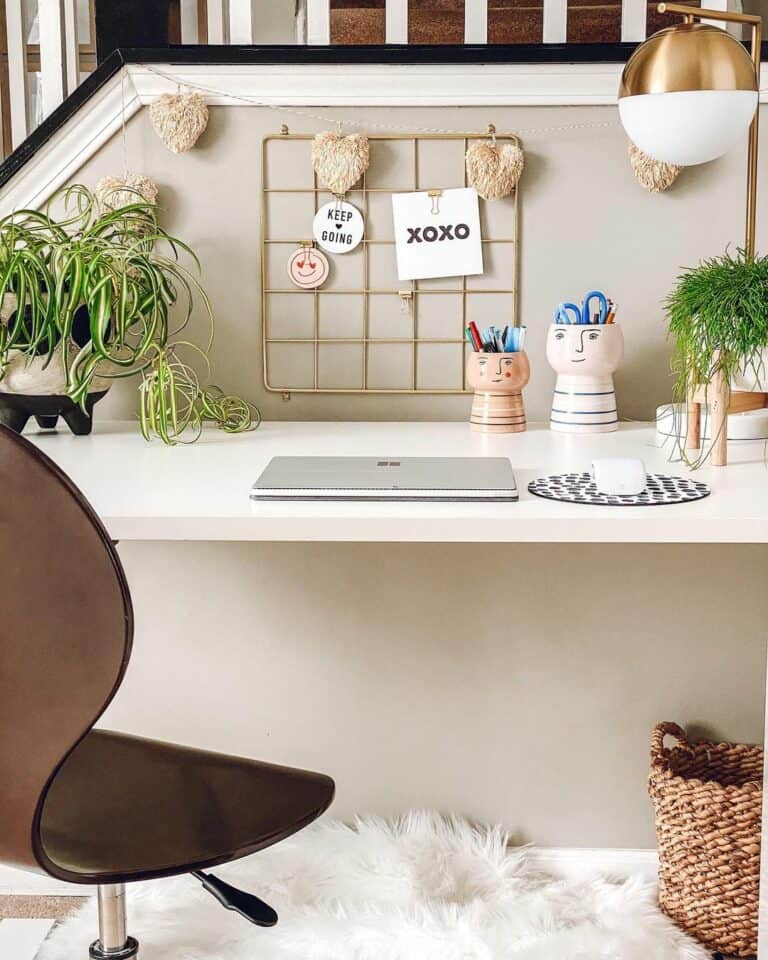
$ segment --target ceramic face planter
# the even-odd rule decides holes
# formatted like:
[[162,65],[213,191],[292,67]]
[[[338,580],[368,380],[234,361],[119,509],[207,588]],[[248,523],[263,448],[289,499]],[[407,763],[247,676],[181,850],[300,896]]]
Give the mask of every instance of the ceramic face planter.
[[471,428],[479,432],[500,433],[512,433],[526,431],[525,413],[521,391],[530,379],[530,367],[526,353],[522,351],[511,353],[472,353],[467,358],[467,383],[475,390],[470,420]]
[[574,433],[598,433],[615,431],[619,426],[613,376],[623,357],[624,346],[622,330],[617,324],[551,324],[547,340],[547,359],[557,374],[550,424],[552,430]]
[[[53,428],[61,416],[74,434],[82,435],[90,433],[92,428],[92,412],[94,404],[105,395],[112,381],[97,376],[93,379],[91,391],[86,399],[85,411],[66,396],[66,379],[61,356],[61,348],[57,346],[52,355],[29,358],[19,351],[10,351],[0,381],[0,423],[20,433],[30,418],[34,417],[41,428]],[[75,356],[80,347],[72,341],[69,355]]]

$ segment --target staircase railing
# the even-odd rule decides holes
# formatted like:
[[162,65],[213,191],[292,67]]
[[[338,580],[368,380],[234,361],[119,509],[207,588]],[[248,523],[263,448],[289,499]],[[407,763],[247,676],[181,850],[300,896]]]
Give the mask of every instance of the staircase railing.
[[[570,41],[569,12],[574,23],[588,11],[607,10],[614,24],[620,16],[620,37],[616,28],[611,39],[632,42],[644,40],[647,30],[658,28],[653,19],[656,4],[647,0],[593,0],[585,5],[584,0],[531,0],[527,7],[511,0],[457,0],[453,5],[431,0],[361,0],[359,10],[353,0],[201,0],[172,0],[176,35],[168,38],[183,44],[258,44],[264,27],[280,10],[280,4],[295,4],[295,37],[285,36],[281,40],[315,45],[342,42],[344,38],[334,24],[346,23],[347,39],[358,39],[366,24],[378,24],[366,39],[400,45],[413,41],[413,28],[418,24],[438,35],[449,9],[453,24],[463,22],[463,30],[450,34],[453,41],[475,44],[499,41],[497,24],[506,24],[506,43],[525,17],[536,20],[534,34],[545,45]],[[93,0],[3,0],[0,9],[0,153],[6,157],[96,66],[96,29]],[[740,8],[741,0],[707,0],[708,5],[717,9]]]

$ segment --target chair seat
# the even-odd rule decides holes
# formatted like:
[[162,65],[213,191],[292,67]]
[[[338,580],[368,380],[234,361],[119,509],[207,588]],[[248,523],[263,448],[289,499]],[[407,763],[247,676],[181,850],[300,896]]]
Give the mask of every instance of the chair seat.
[[118,883],[184,873],[245,856],[277,842],[312,822],[329,806],[334,794],[334,782],[325,775],[99,730],[91,730],[58,772],[46,797],[40,826],[44,869],[61,879],[81,883]]

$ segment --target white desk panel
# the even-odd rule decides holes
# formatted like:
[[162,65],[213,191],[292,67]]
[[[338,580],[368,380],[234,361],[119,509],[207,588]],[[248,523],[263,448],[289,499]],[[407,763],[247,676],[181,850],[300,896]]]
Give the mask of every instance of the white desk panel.
[[[542,425],[532,425],[527,433],[504,436],[475,435],[464,422],[268,422],[252,433],[230,437],[211,428],[197,443],[167,448],[158,441],[146,444],[134,423],[98,423],[92,437],[72,437],[63,427],[55,433],[29,431],[26,435],[66,471],[89,498],[116,540],[505,542],[768,542],[768,455],[764,442],[730,443],[728,468],[705,467],[694,474],[712,487],[712,495],[701,501],[672,506],[624,508],[566,504],[536,498],[527,493],[528,481],[545,474],[586,470],[595,456],[633,456],[643,458],[650,472],[688,474],[683,464],[669,462],[672,445],[660,446],[653,427],[627,423],[616,433],[583,437],[553,433]],[[343,503],[253,503],[249,498],[250,486],[274,455],[463,456],[510,456],[522,500],[506,504]]]

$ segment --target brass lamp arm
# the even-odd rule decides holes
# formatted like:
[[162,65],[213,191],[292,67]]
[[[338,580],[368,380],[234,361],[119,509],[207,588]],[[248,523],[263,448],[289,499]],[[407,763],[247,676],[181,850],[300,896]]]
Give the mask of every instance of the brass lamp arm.
[[692,20],[695,18],[758,25],[762,25],[762,17],[758,15],[753,15],[729,11],[714,10],[703,8],[694,8],[690,6],[677,3],[660,2],[657,7],[657,12],[662,13],[680,14]]

